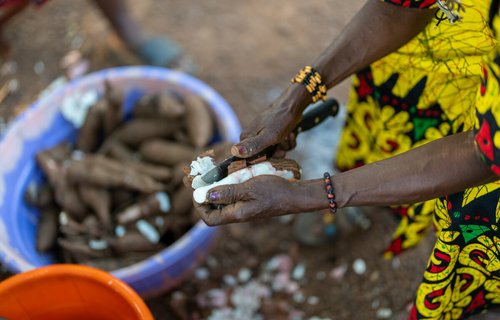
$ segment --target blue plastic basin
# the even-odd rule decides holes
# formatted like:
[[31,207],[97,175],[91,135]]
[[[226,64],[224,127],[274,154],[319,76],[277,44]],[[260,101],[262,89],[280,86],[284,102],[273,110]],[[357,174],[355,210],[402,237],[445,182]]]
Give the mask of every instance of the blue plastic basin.
[[[51,92],[35,103],[15,121],[0,142],[0,262],[15,274],[57,262],[51,254],[41,254],[35,249],[36,228],[40,212],[27,206],[24,201],[24,191],[30,181],[41,181],[43,177],[35,162],[35,155],[40,150],[49,148],[66,140],[74,140],[78,130],[60,114],[61,101],[67,96],[82,94],[90,90],[96,90],[102,93],[104,89],[104,80],[108,80],[114,86],[127,93],[124,105],[126,113],[130,113],[137,99],[145,92],[159,92],[164,90],[173,89],[200,95],[206,100],[216,116],[217,132],[215,139],[236,142],[239,138],[241,128],[238,120],[229,104],[214,90],[199,80],[182,73],[163,68],[162,67],[122,67],[104,70],[87,75]],[[111,272],[116,276],[129,284],[143,297],[155,296],[176,286],[203,260],[216,238],[217,229],[207,226],[200,220],[191,230],[169,247],[143,261]]]

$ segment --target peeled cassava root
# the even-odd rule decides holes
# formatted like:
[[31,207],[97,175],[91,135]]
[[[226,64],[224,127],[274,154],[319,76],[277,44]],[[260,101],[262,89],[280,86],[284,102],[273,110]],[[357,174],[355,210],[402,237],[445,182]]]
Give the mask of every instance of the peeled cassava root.
[[217,186],[243,183],[244,182],[254,177],[261,175],[274,175],[282,177],[289,180],[298,180],[301,176],[301,170],[299,165],[294,160],[288,159],[270,159],[265,161],[245,166],[242,162],[237,165],[238,170],[229,173],[228,176],[217,182],[207,185],[196,185],[194,178],[192,186],[194,187],[193,197],[197,203],[201,204],[205,202],[207,198],[208,191]]
[[183,169],[212,139],[214,125],[210,109],[201,98],[184,93],[172,92],[144,95],[137,103],[131,119],[127,121],[123,109],[124,93],[105,81],[103,98],[90,108],[74,145],[65,143],[37,153],[36,161],[48,181],[41,186],[33,185],[27,188],[25,197],[28,204],[38,208],[41,214],[37,235],[37,249],[42,252],[55,250],[61,261],[72,263],[82,263],[110,270],[139,261],[160,250],[179,238],[197,222],[197,216],[193,215],[192,192],[182,184]]

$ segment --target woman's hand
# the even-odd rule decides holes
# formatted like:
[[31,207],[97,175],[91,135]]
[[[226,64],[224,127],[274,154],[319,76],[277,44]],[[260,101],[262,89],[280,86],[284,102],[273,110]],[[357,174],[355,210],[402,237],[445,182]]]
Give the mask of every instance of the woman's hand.
[[[198,210],[202,219],[206,224],[211,226],[237,222],[243,222],[257,219],[273,217],[292,213],[296,213],[313,210],[314,208],[308,208],[314,197],[308,197],[309,185],[303,185],[302,183],[292,182],[280,177],[269,175],[263,175],[251,179],[241,184],[220,186],[209,190],[207,202],[203,205],[198,205]],[[323,205],[327,206],[328,202],[324,201]]]
[[241,141],[233,146],[231,150],[232,155],[243,158],[247,158],[257,154],[264,149],[272,145],[279,144],[274,157],[283,157],[287,151],[295,147],[295,135],[291,133],[298,124],[302,118],[302,112],[311,101],[311,97],[304,87],[295,85],[284,92],[269,108],[254,119],[243,131],[240,137]]

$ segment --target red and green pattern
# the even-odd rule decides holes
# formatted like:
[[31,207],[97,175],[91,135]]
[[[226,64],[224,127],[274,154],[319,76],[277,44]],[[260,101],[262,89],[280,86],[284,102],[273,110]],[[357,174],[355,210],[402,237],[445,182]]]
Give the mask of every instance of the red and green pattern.
[[431,7],[432,6],[436,3],[436,0],[382,0],[385,2],[409,8],[418,8],[422,9]]
[[[493,93],[498,94],[500,78],[495,69],[499,69],[500,58],[496,60],[496,66],[483,68],[483,75],[480,88],[480,99],[487,100],[483,103],[487,104],[484,109],[479,110],[476,112],[477,122],[480,128],[476,128],[476,138],[475,140],[482,154],[482,159],[496,175],[500,175],[500,137],[499,122],[498,124],[500,103],[497,99],[492,99],[486,96]],[[495,145],[495,135],[497,140]]]
[[[356,74],[353,81],[346,124],[341,140],[337,160],[338,169],[347,170],[390,157],[451,134],[474,130],[478,148],[486,165],[496,174],[500,174],[500,66],[494,62],[500,62],[500,57],[489,53],[500,52],[493,34],[485,26],[500,29],[498,14],[498,0],[462,0],[466,12],[460,12],[463,20],[452,25],[447,21],[431,25],[411,43]],[[410,314],[410,319],[465,319],[490,307],[500,305],[500,181],[467,189],[462,192],[440,199],[394,208],[394,212],[401,222],[386,253],[389,258],[419,243],[434,222],[437,240],[422,281],[416,293],[415,307]],[[435,1],[384,0],[389,3],[409,8],[433,8]],[[496,37],[500,40],[500,32],[495,32]],[[449,45],[444,51],[443,44]]]

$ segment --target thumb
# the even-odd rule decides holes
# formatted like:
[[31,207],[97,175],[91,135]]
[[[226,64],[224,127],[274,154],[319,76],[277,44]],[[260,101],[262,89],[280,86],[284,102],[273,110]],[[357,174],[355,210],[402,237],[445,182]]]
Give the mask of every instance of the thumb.
[[216,187],[209,190],[207,194],[207,202],[211,204],[221,204],[225,205],[235,203],[242,200],[246,199],[246,188],[243,187],[242,184],[235,184],[233,185],[225,185]]
[[265,135],[260,133],[255,136],[251,136],[232,146],[231,151],[231,155],[242,158],[247,158],[259,153],[259,152],[263,150],[274,143]]

